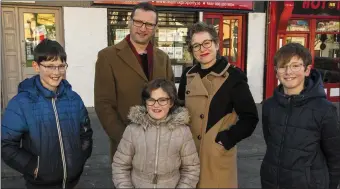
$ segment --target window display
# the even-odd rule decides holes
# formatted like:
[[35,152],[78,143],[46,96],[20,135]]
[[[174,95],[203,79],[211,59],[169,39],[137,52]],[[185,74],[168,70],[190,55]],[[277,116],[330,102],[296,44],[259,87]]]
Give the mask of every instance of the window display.
[[32,67],[32,61],[34,60],[33,51],[36,45],[37,45],[41,42],[40,41],[46,38],[53,40],[56,40],[56,36],[55,15],[53,14],[31,13],[25,13],[23,14],[24,18],[24,31],[26,58],[26,63],[25,67]]
[[314,67],[319,70],[322,75],[323,79],[324,82],[331,83],[336,83],[340,82],[340,44],[339,46],[340,38],[340,34],[317,34],[315,38],[314,49],[315,56],[314,61]]

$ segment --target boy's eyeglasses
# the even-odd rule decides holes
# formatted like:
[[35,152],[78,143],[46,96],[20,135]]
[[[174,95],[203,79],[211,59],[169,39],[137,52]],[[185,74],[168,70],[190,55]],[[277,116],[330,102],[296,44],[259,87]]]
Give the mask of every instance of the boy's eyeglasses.
[[287,71],[288,67],[292,72],[296,72],[300,71],[303,66],[303,64],[290,64],[292,65],[288,65],[283,67],[275,67],[275,70],[279,73],[281,74]]
[[138,20],[132,19],[133,23],[134,26],[138,27],[142,27],[144,24],[146,28],[150,30],[154,29],[156,25],[156,24],[145,22]]
[[64,72],[66,71],[68,66],[66,62],[65,64],[64,64],[57,66],[52,66],[48,65],[48,66],[41,64],[40,65],[44,67],[44,69],[45,67],[47,71],[53,72],[54,70],[58,70],[60,72]]
[[167,105],[170,99],[171,98],[160,98],[156,100],[152,98],[150,98],[146,100],[146,105],[151,106],[153,106],[157,101],[160,106],[164,106]]
[[210,48],[212,45],[213,40],[204,40],[202,44],[194,44],[190,47],[192,48],[194,52],[196,52],[200,50],[201,50],[201,46],[203,46],[205,48]]

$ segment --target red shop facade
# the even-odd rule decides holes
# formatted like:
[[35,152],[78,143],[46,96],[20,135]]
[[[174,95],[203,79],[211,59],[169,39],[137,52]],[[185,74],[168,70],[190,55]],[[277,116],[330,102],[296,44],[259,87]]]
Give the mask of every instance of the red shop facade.
[[296,42],[301,44],[310,50],[313,58],[313,67],[321,73],[327,98],[331,101],[336,102],[340,102],[340,31],[340,1],[273,1],[269,3],[268,14],[269,18],[267,48],[267,54],[266,79],[265,84],[266,88],[265,93],[265,97],[268,98],[273,95],[274,88],[278,85],[278,81],[275,76],[274,67],[274,53],[282,46],[291,42]]

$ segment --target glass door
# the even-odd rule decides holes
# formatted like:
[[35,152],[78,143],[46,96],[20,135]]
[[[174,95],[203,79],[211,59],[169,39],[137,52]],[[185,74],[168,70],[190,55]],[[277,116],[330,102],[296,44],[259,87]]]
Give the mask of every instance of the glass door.
[[243,70],[244,68],[242,56],[242,41],[243,37],[242,33],[243,21],[242,16],[227,15],[217,14],[204,14],[204,20],[207,24],[211,24],[214,26],[218,33],[220,41],[220,48],[219,48],[221,55],[227,58],[228,62],[242,69]]
[[33,52],[34,48],[38,45],[40,41],[46,38],[57,41],[62,44],[61,39],[61,34],[59,14],[59,10],[40,9],[36,9],[20,8],[19,11],[19,17],[20,39],[21,55],[22,77],[23,79],[28,78],[36,74],[32,66],[32,63],[34,59]]

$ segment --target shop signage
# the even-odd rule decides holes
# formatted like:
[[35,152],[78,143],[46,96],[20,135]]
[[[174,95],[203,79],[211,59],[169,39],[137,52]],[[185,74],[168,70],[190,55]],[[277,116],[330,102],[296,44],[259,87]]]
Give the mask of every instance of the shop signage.
[[340,16],[340,1],[295,1],[294,4],[293,14],[313,15],[325,15],[336,16]]
[[[178,7],[199,8],[204,8],[223,9],[230,9],[249,10],[253,10],[253,2],[251,1],[231,1],[227,0],[221,1],[212,1],[207,0],[203,1],[148,1],[151,3],[155,6],[159,6]],[[134,0],[126,1],[105,0],[97,0],[93,2],[96,4],[106,4],[127,5],[133,5],[137,4],[143,1],[132,1]]]

